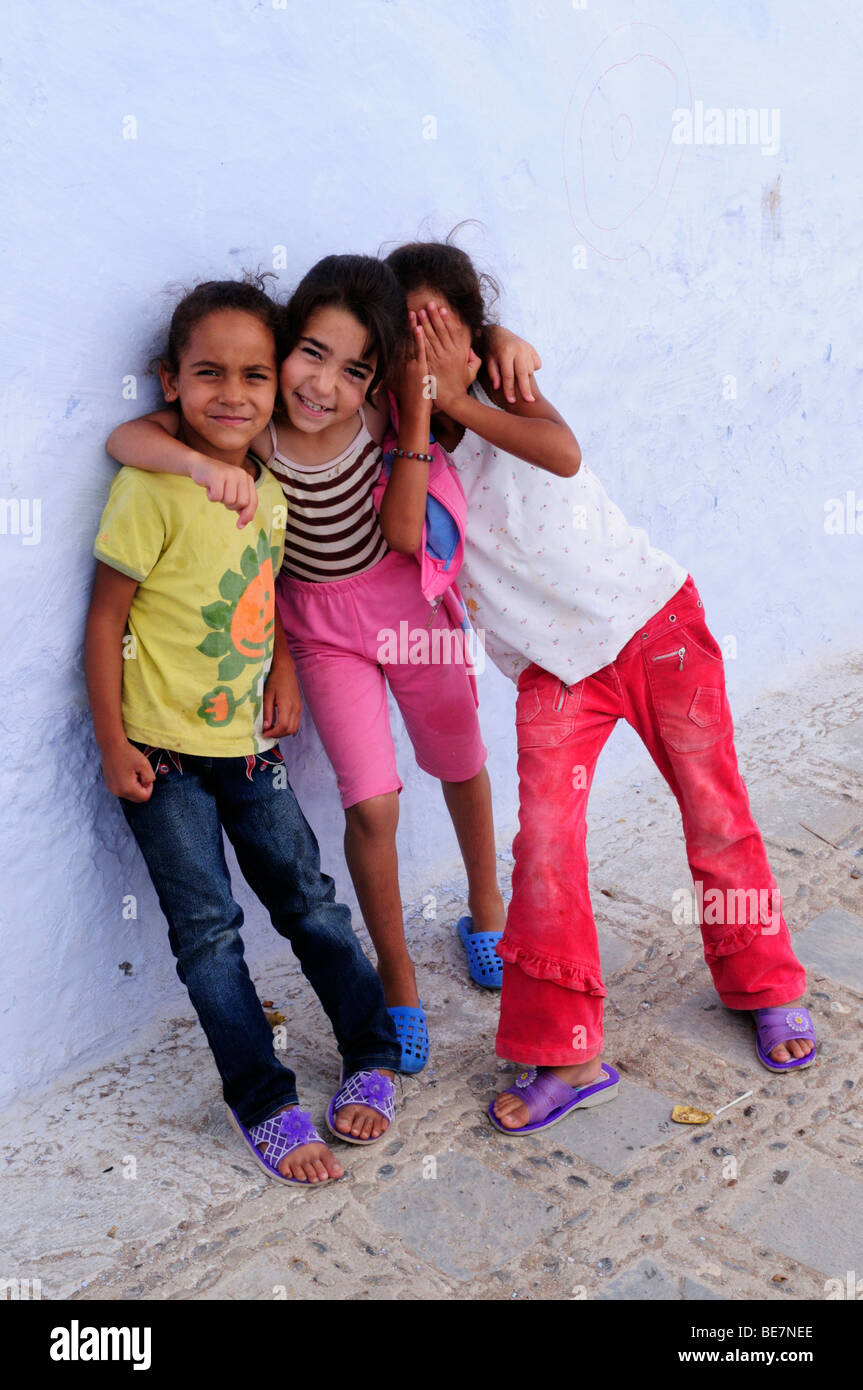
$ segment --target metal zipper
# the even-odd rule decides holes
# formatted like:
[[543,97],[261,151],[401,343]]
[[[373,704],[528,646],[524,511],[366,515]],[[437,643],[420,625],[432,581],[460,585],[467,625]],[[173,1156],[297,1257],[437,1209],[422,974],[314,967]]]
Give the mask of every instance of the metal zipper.
[[679,671],[683,670],[684,659],[686,652],[685,646],[682,646],[673,651],[655,656],[651,659],[658,661],[674,658],[679,658]]
[[559,712],[563,707],[566,696],[569,692],[569,688],[561,681],[557,698],[553,708],[555,712]]
[[439,607],[442,601],[442,596],[438,596],[431,602],[431,612],[426,624],[426,629],[430,628],[436,616]]

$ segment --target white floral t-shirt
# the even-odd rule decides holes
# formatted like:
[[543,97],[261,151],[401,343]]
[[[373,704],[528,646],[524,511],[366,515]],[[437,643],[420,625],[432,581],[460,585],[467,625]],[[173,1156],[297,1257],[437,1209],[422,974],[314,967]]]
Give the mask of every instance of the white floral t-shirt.
[[[630,525],[584,462],[574,477],[558,477],[501,451],[468,429],[451,454],[467,497],[466,546],[459,583],[472,622],[480,633],[489,656],[513,680],[534,661],[570,686],[612,662],[641,626],[657,613],[685,582],[688,573],[668,555],[652,546],[644,530]],[[496,409],[478,383],[470,389],[480,403]]]

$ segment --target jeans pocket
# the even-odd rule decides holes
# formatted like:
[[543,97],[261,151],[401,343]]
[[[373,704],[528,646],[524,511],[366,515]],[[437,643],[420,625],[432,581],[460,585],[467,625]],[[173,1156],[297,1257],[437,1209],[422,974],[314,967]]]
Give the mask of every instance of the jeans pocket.
[[571,688],[552,676],[547,677],[519,692],[516,708],[516,724],[518,749],[555,747],[565,741],[573,732],[581,698],[581,683]]
[[722,689],[715,687],[698,686],[689,709],[689,718],[697,725],[702,728],[708,728],[719,721],[722,709]]
[[648,682],[659,728],[664,742],[675,752],[684,753],[700,752],[711,748],[733,729],[726,695],[721,653],[708,631],[695,623],[693,633],[685,625],[675,632],[672,643],[665,636],[644,653]]

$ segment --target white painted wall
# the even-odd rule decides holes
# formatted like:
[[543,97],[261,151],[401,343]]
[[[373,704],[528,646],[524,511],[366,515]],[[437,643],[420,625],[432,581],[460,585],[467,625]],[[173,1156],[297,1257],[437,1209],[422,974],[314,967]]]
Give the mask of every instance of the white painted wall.
[[[695,573],[716,635],[737,641],[728,677],[738,713],[761,692],[859,641],[860,536],[825,532],[825,503],[863,490],[857,442],[861,356],[853,309],[863,261],[857,104],[862,19],[841,0],[822,0],[816,15],[799,0],[743,0],[711,5],[502,0],[323,0],[78,1],[17,2],[4,16],[6,209],[1,236],[12,263],[2,361],[3,635],[0,789],[3,847],[0,1097],[43,1082],[69,1062],[116,1046],[155,1016],[185,1007],[152,891],[119,811],[103,787],[85,699],[80,643],[92,572],[90,546],[113,471],[101,443],[117,421],[152,405],[153,387],[139,376],[172,300],[163,287],[273,264],[274,248],[287,247],[286,288],[320,255],[444,232],[463,217],[478,217],[488,230],[464,239],[507,286],[502,315],[542,348],[544,391],[569,417],[588,461],[626,512]],[[404,739],[401,849],[405,898],[427,891],[455,854],[438,791],[415,767]],[[295,785],[343,893],[348,894],[334,781],[311,728],[288,748]],[[669,143],[673,109],[779,109],[779,146]],[[503,843],[514,824],[512,688],[493,671],[481,678],[482,708]],[[259,964],[277,944],[248,893],[251,959]],[[630,766],[634,743],[622,734],[604,758],[605,778]],[[41,499],[41,529],[27,537],[32,499]],[[122,399],[122,379],[138,375],[138,401]],[[122,918],[125,894],[138,898],[138,920]]]

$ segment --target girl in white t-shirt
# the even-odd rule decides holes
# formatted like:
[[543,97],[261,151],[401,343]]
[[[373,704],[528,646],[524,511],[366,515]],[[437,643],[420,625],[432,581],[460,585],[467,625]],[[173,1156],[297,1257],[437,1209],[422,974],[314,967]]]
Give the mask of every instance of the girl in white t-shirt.
[[[601,1062],[603,986],[587,877],[586,804],[598,754],[620,716],[637,729],[680,804],[689,862],[703,905],[704,954],[723,1004],[755,1014],[758,1058],[773,1071],[797,1068],[815,1060],[815,1035],[806,1009],[792,1006],[805,989],[805,973],[794,955],[767,858],[737,766],[720,649],[706,626],[701,598],[686,571],[628,522],[584,464],[576,438],[529,376],[517,398],[512,381],[497,390],[479,367],[486,321],[482,282],[466,254],[450,243],[414,243],[387,257],[406,292],[414,332],[423,343],[433,381],[432,439],[453,458],[469,505],[461,588],[475,624],[498,667],[517,682],[520,807],[511,904],[499,953],[504,962],[497,1054],[516,1059],[523,1070],[488,1110],[493,1124],[509,1133],[527,1134],[555,1123],[571,1110],[601,1103],[617,1094],[618,1073]],[[386,541],[396,550],[414,551],[424,515],[427,465],[399,457],[393,461]]]

